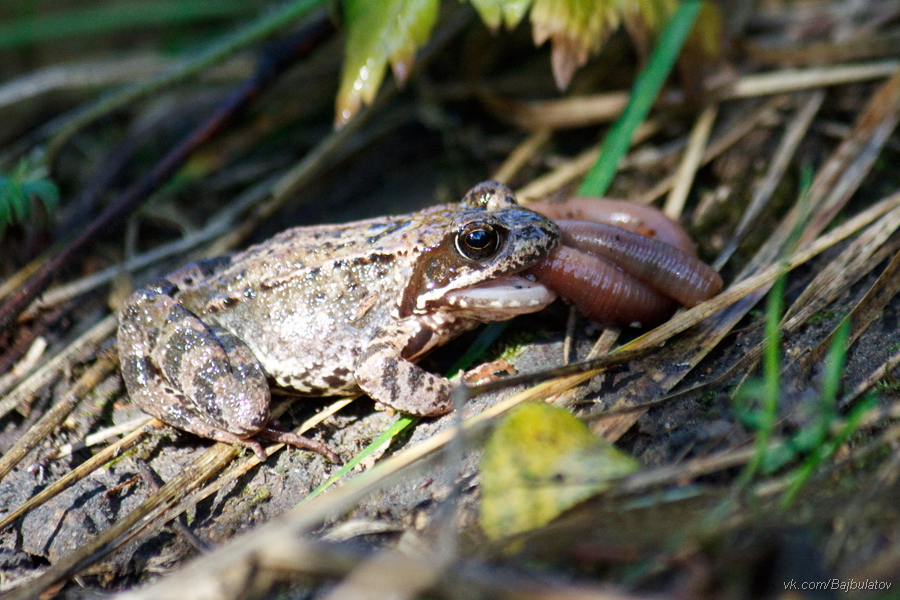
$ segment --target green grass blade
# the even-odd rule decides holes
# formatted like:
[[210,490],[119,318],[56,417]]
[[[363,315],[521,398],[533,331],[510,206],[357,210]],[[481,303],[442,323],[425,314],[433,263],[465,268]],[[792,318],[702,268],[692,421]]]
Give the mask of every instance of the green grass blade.
[[758,471],[769,453],[769,443],[774,434],[781,389],[781,337],[780,322],[783,311],[783,300],[786,276],[782,275],[774,284],[769,294],[766,310],[765,329],[765,341],[763,363],[764,380],[760,418],[761,422],[756,433],[756,451],[742,475],[742,482],[749,482]]
[[354,457],[344,465],[303,499],[300,504],[308,502],[332,485],[347,473],[353,469],[365,459],[392,439],[408,427],[415,424],[420,419],[409,415],[401,414],[394,423],[377,438],[363,449],[359,454]]
[[200,20],[228,18],[245,15],[259,10],[259,4],[238,2],[209,2],[205,0],[182,0],[176,1],[109,3],[94,7],[67,10],[55,13],[35,15],[0,24],[0,49],[20,46],[61,39],[70,40],[74,37],[101,34],[116,31],[182,23],[189,23]]
[[618,164],[630,147],[633,135],[638,126],[643,122],[656,99],[674,64],[687,37],[693,26],[702,4],[699,0],[687,0],[680,3],[656,44],[645,69],[638,76],[633,87],[629,102],[616,124],[612,127],[603,143],[599,157],[578,189],[578,196],[601,196],[605,194],[616,173]]
[[483,354],[494,341],[499,338],[509,325],[509,321],[493,322],[486,325],[482,330],[478,337],[471,345],[465,353],[454,363],[448,371],[447,377],[451,378],[455,377],[469,367],[477,358]]
[[[806,459],[795,472],[789,487],[782,498],[780,504],[784,508],[791,504],[799,491],[824,461],[833,455],[856,430],[864,414],[872,405],[871,398],[850,413],[837,435],[831,440],[823,439],[816,444]],[[847,354],[847,347],[850,331],[850,320],[846,317],[838,327],[825,361],[825,377],[821,397],[822,408],[819,417],[822,421],[822,437],[826,437],[831,427],[833,419],[837,416],[836,403]]]

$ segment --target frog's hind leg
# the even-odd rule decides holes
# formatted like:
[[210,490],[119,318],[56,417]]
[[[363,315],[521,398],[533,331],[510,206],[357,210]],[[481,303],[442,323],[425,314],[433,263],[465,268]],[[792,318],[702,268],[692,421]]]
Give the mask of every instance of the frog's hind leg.
[[[213,440],[244,445],[252,450],[262,459],[266,458],[263,448],[253,436],[273,437],[268,429],[270,393],[265,374],[247,346],[229,332],[217,327],[210,327],[170,296],[164,282],[136,293],[122,314],[118,337],[123,377],[134,402],[146,412],[173,426]],[[323,453],[331,460],[335,456],[324,445],[293,434],[284,433],[281,441]]]

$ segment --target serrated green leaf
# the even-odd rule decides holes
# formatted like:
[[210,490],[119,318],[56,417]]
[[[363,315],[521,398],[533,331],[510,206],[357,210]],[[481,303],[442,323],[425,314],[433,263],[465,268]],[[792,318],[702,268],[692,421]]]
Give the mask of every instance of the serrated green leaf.
[[493,30],[497,30],[502,23],[509,29],[513,29],[517,26],[528,11],[534,0],[470,0],[472,4],[485,24]]
[[371,103],[383,79],[387,65],[390,61],[396,77],[403,83],[412,64],[415,52],[429,37],[437,18],[439,0],[344,0],[347,35],[346,50],[341,83],[336,103],[336,124],[339,126],[349,121],[358,111],[362,105]]
[[581,421],[566,411],[540,402],[517,407],[500,423],[487,443],[480,467],[482,483],[481,526],[489,538],[498,539],[545,525],[564,511],[609,487],[612,479],[635,471],[639,465],[634,459],[595,435]]
[[621,21],[622,0],[535,0],[531,13],[534,40],[536,45],[541,45],[548,39],[552,41],[552,49],[551,60],[555,79],[559,88],[564,89],[568,84],[576,69],[585,64],[590,54],[598,52],[609,31],[617,27]]
[[0,173],[0,238],[5,232],[6,226],[18,222],[23,222],[32,218],[35,201],[41,201],[51,212],[59,202],[59,191],[56,185],[47,178],[47,168],[41,152],[35,152],[30,156],[23,158],[6,173]]

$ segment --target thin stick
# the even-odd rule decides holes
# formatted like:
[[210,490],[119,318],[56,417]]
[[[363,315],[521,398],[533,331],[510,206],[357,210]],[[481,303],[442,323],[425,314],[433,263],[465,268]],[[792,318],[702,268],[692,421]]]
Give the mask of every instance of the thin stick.
[[24,457],[47,437],[68,415],[81,400],[100,382],[115,369],[119,361],[103,356],[94,363],[56,404],[39,419],[37,423],[18,439],[14,445],[0,457],[0,481],[4,478]]
[[671,219],[678,221],[682,214],[687,197],[694,180],[697,171],[702,163],[712,128],[718,112],[718,105],[709,105],[703,111],[695,123],[690,135],[687,147],[676,174],[675,184],[670,192],[662,212]]
[[162,422],[155,419],[151,420],[116,442],[104,448],[49,486],[30,498],[0,521],[0,531],[35,508],[63,491],[73,484],[87,476],[95,470],[105,464],[136,444],[145,433],[164,426]]
[[493,175],[493,179],[505,183],[509,183],[512,179],[527,163],[541,147],[548,142],[552,134],[552,130],[548,128],[544,128],[533,132],[524,139],[513,151]]

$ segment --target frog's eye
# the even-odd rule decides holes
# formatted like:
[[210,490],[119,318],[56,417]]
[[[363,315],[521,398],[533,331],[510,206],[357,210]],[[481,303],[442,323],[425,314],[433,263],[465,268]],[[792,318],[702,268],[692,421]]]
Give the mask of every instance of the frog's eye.
[[466,226],[456,235],[456,248],[461,255],[471,260],[484,260],[494,255],[500,246],[501,238],[501,231],[486,223],[474,223]]

